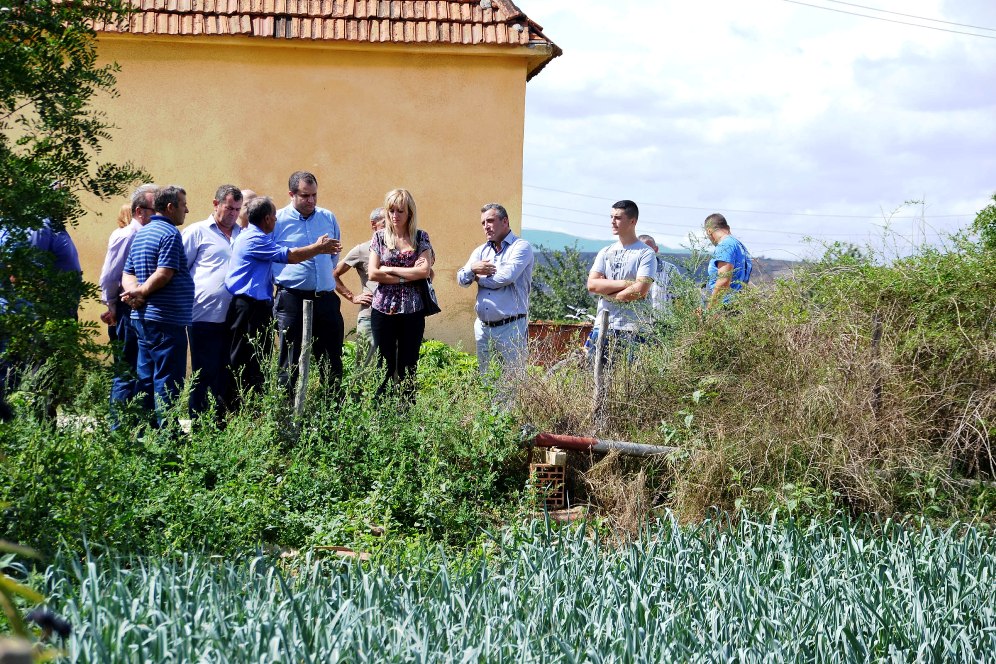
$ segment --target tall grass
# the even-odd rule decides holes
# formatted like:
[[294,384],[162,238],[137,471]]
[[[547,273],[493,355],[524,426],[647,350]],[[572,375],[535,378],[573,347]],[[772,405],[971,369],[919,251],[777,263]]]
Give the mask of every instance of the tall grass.
[[434,548],[364,566],[312,560],[287,569],[262,558],[216,561],[190,556],[168,560],[102,557],[63,560],[46,574],[52,604],[77,626],[68,647],[73,661],[352,662],[413,661],[566,662],[759,661],[986,661],[996,647],[996,553],[992,539],[972,529],[962,531],[907,528],[892,522],[853,521],[844,516],[804,527],[794,520],[775,524],[744,517],[735,524],[722,518],[684,529],[671,517],[649,526],[631,546],[607,549],[591,530],[552,530],[542,524],[505,532],[484,555],[449,556]]
[[992,518],[996,511],[996,488],[986,483],[995,473],[991,444],[996,417],[996,289],[987,287],[992,270],[989,251],[968,236],[957,236],[945,249],[930,249],[887,264],[844,247],[832,247],[821,261],[801,267],[792,277],[745,290],[727,315],[700,317],[697,289],[689,283],[669,325],[641,348],[635,362],[619,366],[612,376],[605,427],[595,432],[591,415],[591,377],[576,369],[535,376],[525,385],[521,417],[542,429],[682,447],[654,488],[683,518],[699,519],[711,508],[765,510],[790,507],[825,514],[839,508],[886,513],[927,512],[938,518]]

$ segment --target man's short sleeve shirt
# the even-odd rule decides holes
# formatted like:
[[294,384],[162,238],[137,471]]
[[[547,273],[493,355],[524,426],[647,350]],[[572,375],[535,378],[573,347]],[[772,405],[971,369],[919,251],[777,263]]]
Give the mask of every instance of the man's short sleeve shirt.
[[[653,251],[641,241],[624,246],[619,242],[602,249],[597,254],[591,271],[603,274],[609,280],[637,280],[641,278],[648,278],[652,280],[656,277],[657,265],[656,257]],[[609,328],[615,330],[638,331],[645,329],[651,318],[651,314],[649,298],[626,303],[599,298],[598,313],[604,310],[609,312]]]
[[135,276],[141,285],[159,268],[174,269],[174,275],[167,284],[147,297],[145,306],[132,312],[131,318],[188,326],[191,322],[194,293],[194,285],[188,269],[181,234],[168,218],[156,215],[136,233],[125,264],[124,272]]
[[749,282],[752,270],[752,260],[746,248],[738,239],[731,235],[727,235],[714,247],[713,256],[708,265],[708,276],[707,291],[712,294],[718,278],[718,262],[730,263],[733,267],[732,281],[730,291],[723,298],[724,303],[729,302],[735,293],[741,290],[745,284]]
[[[329,210],[317,207],[310,217],[305,220],[291,204],[277,212],[276,226],[273,234],[274,240],[278,245],[290,248],[304,247],[314,243],[324,234],[334,239],[340,239],[340,230],[335,215]],[[273,263],[272,267],[274,280],[277,285],[294,289],[330,292],[335,289],[335,279],[333,273],[338,261],[338,255],[320,254],[312,258],[293,265]]]

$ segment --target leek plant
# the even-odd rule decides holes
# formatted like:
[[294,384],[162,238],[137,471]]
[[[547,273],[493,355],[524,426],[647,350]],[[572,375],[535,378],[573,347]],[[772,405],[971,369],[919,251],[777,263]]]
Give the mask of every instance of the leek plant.
[[46,573],[51,602],[77,626],[68,648],[73,661],[350,662],[536,662],[795,661],[818,662],[891,661],[984,661],[996,650],[996,551],[991,536],[964,526],[943,530],[840,516],[804,525],[792,520],[761,522],[743,516],[735,521],[721,516],[687,528],[670,516],[646,527],[634,543],[613,549],[588,528],[559,529],[538,522],[499,534],[490,545],[456,556],[440,547],[396,559],[386,555],[367,564],[308,559],[289,567],[261,557],[221,561],[195,556],[160,559],[97,557],[64,559]]

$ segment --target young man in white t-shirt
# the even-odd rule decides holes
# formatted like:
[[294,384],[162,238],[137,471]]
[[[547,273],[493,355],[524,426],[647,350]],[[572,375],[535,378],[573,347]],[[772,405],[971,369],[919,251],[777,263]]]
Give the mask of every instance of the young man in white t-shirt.
[[[610,217],[612,231],[618,238],[617,242],[598,252],[587,281],[588,292],[599,296],[597,321],[603,309],[608,311],[608,332],[611,337],[624,337],[631,341],[641,341],[651,318],[647,300],[656,275],[657,265],[655,253],[638,238],[636,229],[639,213],[637,205],[631,200],[622,200],[612,206]],[[592,335],[592,342],[601,331],[596,328]]]

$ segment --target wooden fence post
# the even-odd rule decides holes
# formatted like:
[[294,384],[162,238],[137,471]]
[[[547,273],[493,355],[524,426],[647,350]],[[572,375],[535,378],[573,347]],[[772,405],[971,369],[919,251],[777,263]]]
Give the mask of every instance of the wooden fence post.
[[600,311],[596,327],[599,331],[596,343],[594,359],[594,389],[593,402],[594,424],[596,431],[600,431],[604,426],[605,416],[605,380],[606,374],[605,370],[606,350],[609,335],[608,322],[608,310]]
[[298,381],[295,402],[295,415],[300,416],[303,411],[308,385],[312,346],[313,314],[314,300],[303,300],[303,324]]
[[871,369],[873,378],[872,405],[873,414],[877,418],[879,415],[881,407],[883,387],[882,381],[881,352],[880,345],[883,332],[883,324],[881,315],[879,311],[875,311],[873,315],[873,329],[871,345],[872,361]]

